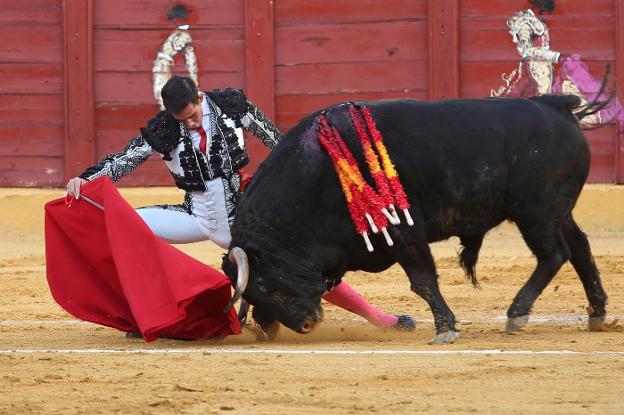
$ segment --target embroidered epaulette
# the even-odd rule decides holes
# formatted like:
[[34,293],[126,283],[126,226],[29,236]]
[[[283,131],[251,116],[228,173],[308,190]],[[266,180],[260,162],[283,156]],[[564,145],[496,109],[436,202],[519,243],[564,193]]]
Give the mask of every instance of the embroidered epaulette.
[[171,114],[166,111],[160,111],[156,116],[149,119],[147,123],[146,127],[140,129],[142,136],[153,149],[159,153],[163,154],[165,160],[170,160],[170,152],[176,148],[181,139],[180,132],[180,124]]
[[216,89],[206,92],[212,101],[229,117],[235,120],[240,120],[248,111],[247,99],[243,91],[230,88],[224,89]]

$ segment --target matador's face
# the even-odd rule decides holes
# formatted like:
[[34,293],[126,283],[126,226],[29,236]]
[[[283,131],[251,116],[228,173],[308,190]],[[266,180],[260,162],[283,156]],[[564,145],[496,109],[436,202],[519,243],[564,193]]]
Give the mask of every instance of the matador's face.
[[200,94],[198,94],[198,99],[190,103],[181,111],[177,113],[172,113],[173,117],[178,121],[182,122],[187,129],[195,129],[201,126],[203,114],[202,103],[203,96]]

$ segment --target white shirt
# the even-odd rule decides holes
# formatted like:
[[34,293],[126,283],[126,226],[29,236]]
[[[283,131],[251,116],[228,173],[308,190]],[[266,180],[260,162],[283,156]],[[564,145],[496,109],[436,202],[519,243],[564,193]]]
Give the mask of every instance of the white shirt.
[[[210,148],[212,136],[211,133],[211,125],[210,116],[211,110],[206,98],[204,96],[201,103],[203,112],[202,121],[202,126],[205,131],[207,136],[206,151],[208,153]],[[201,140],[201,136],[197,129],[190,129],[189,132],[192,140],[193,146],[197,149],[199,149],[199,145]],[[207,153],[208,159],[209,155]]]
[[[212,240],[222,247],[227,247],[230,239],[229,228],[222,178],[218,178],[211,180],[206,180],[206,191],[195,191],[191,192],[191,199],[192,211],[202,231]],[[211,109],[207,99],[203,96],[201,104],[203,112],[202,121],[202,127],[206,132],[207,138],[206,149],[208,159],[209,157],[212,136],[211,131]],[[194,146],[198,150],[201,139],[201,136],[197,129],[188,129]]]

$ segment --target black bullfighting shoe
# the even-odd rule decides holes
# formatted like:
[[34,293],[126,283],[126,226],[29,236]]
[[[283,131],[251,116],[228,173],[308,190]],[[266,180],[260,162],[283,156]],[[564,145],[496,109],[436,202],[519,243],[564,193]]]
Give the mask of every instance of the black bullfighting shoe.
[[141,333],[139,332],[126,332],[125,337],[127,339],[143,339],[143,337]]
[[412,317],[409,315],[395,315],[399,318],[396,323],[390,327],[392,330],[399,331],[406,331],[410,332],[415,330],[416,324]]

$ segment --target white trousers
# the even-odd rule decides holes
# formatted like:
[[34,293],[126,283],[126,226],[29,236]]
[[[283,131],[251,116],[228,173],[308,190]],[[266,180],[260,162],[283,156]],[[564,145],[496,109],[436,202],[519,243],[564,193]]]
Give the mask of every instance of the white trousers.
[[207,190],[203,192],[192,192],[192,214],[165,206],[156,206],[137,209],[137,212],[153,232],[162,239],[170,243],[190,243],[207,240],[211,240],[222,248],[227,249],[231,241],[231,237],[225,202],[225,196],[222,178],[206,182]]

